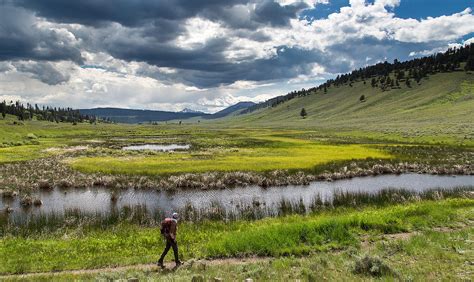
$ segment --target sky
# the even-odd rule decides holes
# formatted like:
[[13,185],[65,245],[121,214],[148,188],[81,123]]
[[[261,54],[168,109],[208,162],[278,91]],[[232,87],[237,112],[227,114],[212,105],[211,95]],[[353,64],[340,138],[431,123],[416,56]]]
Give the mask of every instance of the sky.
[[383,61],[404,60],[431,54],[474,41],[474,0],[225,0],[113,0],[0,0],[0,100],[14,100],[45,105],[79,108],[110,107],[179,111],[186,108],[208,112],[215,112],[240,101],[261,101],[296,90],[313,87],[341,73]]

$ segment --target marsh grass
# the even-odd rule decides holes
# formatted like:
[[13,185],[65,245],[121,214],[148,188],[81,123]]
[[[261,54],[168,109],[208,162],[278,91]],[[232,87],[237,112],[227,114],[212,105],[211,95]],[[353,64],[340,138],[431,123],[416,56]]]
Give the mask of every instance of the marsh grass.
[[[416,172],[438,174],[474,174],[473,168],[470,162],[474,157],[473,147],[451,144],[427,145],[422,142],[407,144],[403,142],[394,143],[378,139],[367,139],[358,134],[341,137],[333,132],[305,130],[240,128],[223,129],[218,127],[176,126],[89,125],[74,127],[63,124],[54,125],[37,122],[28,122],[18,131],[0,120],[0,129],[5,128],[5,139],[26,138],[31,133],[38,137],[38,145],[28,145],[0,148],[0,190],[6,188],[26,192],[39,189],[46,183],[50,186],[87,187],[99,183],[110,188],[147,188],[173,190],[180,189],[222,189],[236,186],[259,185],[263,187],[306,184],[316,179],[334,180],[343,178],[390,173]],[[127,152],[120,149],[124,144],[135,144],[152,143],[160,144],[175,143],[193,145],[189,151],[169,153],[147,151],[141,152]],[[81,146],[82,150],[74,150],[75,146]]]
[[[89,154],[88,151],[73,151],[60,155],[53,155],[46,158],[0,165],[0,191],[12,190],[27,193],[40,189],[46,189],[59,186],[72,188],[96,186],[102,186],[112,189],[119,189],[128,188],[171,190],[184,189],[224,189],[238,186],[257,185],[263,187],[293,185],[305,185],[315,180],[335,180],[363,176],[385,174],[418,173],[437,174],[443,175],[456,174],[467,175],[474,174],[474,166],[470,165],[470,161],[474,158],[473,148],[457,147],[429,146],[372,145],[394,157],[387,159],[368,158],[360,160],[341,160],[322,163],[306,169],[281,169],[269,171],[208,171],[200,173],[179,173],[179,168],[175,166],[176,172],[169,175],[154,174],[149,176],[147,171],[135,172],[126,166],[134,167],[127,161],[123,162],[123,169],[130,170],[130,174],[120,174],[84,173],[71,168],[66,162],[71,159]],[[106,155],[115,161],[119,159],[110,155]],[[179,162],[179,156],[174,156],[177,162]],[[277,157],[279,152],[274,152]],[[218,162],[212,165],[218,166]]]
[[[360,193],[336,192],[332,198],[322,198],[319,194],[312,198],[308,205],[303,198],[293,201],[282,199],[275,205],[271,206],[256,200],[249,202],[236,203],[235,207],[227,208],[218,201],[213,201],[207,206],[195,207],[188,203],[182,208],[176,210],[180,215],[182,221],[192,224],[200,224],[204,222],[224,222],[253,221],[268,218],[284,217],[291,215],[317,215],[322,213],[339,209],[363,209],[369,207],[384,207],[389,205],[414,203],[426,200],[434,201],[453,198],[473,198],[474,187],[458,187],[454,189],[435,189],[419,193],[407,191],[402,189],[387,189],[376,193],[358,192]],[[0,236],[10,235],[17,236],[27,236],[37,234],[46,234],[69,230],[79,227],[83,229],[106,229],[123,224],[131,224],[143,227],[157,227],[166,215],[164,211],[157,209],[150,211],[146,205],[136,205],[134,206],[125,206],[120,209],[114,207],[108,212],[84,212],[79,209],[68,209],[61,213],[55,213],[18,216],[11,215],[4,211],[0,214]]]
[[128,157],[124,158],[116,157],[84,157],[69,161],[74,169],[89,173],[99,172],[111,174],[167,175],[177,173],[201,173],[213,171],[244,171],[265,172],[282,169],[294,170],[311,168],[317,165],[336,160],[347,160],[371,158],[385,159],[390,157],[390,155],[376,149],[358,145],[342,145],[338,146],[306,143],[299,145],[298,140],[294,140],[292,145],[288,145],[283,142],[278,146],[270,147],[253,147],[231,151],[222,150],[211,154],[204,152],[191,154],[186,152],[167,154],[158,154],[151,156]]

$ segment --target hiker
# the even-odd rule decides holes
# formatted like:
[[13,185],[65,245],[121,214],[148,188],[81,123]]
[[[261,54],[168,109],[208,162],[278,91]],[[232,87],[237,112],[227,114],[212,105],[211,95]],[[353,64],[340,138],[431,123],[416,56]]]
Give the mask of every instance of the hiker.
[[165,218],[161,223],[161,234],[165,237],[166,241],[166,246],[157,264],[161,267],[164,267],[163,261],[171,246],[173,249],[175,259],[176,267],[182,264],[180,260],[179,261],[178,248],[176,239],[177,223],[179,217],[177,213],[173,213],[171,218]]

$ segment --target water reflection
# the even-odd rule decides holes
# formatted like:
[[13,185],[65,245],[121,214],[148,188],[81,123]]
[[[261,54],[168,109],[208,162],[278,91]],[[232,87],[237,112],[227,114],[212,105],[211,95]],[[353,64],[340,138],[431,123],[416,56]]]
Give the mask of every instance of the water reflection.
[[166,152],[167,151],[183,150],[187,150],[190,149],[190,145],[186,144],[187,145],[173,144],[166,145],[154,144],[144,144],[142,145],[135,145],[123,147],[122,150],[135,150],[139,151],[143,150],[162,151]]
[[4,210],[8,207],[13,208],[13,212],[8,217],[23,219],[32,215],[42,214],[46,215],[51,214],[61,215],[66,210],[76,209],[85,213],[109,213],[113,210],[121,209],[125,207],[144,206],[151,213],[161,212],[168,213],[174,210],[182,210],[191,206],[196,209],[204,209],[214,206],[230,211],[234,211],[251,206],[265,207],[268,212],[275,212],[279,209],[282,202],[299,202],[303,205],[308,207],[314,204],[315,197],[331,203],[336,193],[359,194],[357,193],[376,194],[384,190],[392,188],[419,193],[438,188],[447,190],[462,186],[469,186],[474,187],[474,176],[443,176],[413,174],[387,175],[341,180],[333,182],[314,182],[307,186],[292,186],[263,188],[256,186],[245,187],[221,190],[187,190],[172,192],[149,190],[143,190],[127,189],[115,192],[99,187],[68,189],[57,188],[49,191],[40,191],[30,196],[43,200],[41,206],[22,207],[19,198],[1,198],[0,209]]

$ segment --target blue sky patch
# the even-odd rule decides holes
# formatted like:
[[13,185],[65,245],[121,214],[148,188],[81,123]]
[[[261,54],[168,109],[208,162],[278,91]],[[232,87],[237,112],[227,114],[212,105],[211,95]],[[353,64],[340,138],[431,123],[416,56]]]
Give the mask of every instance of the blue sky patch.
[[449,15],[461,12],[468,8],[473,8],[474,4],[474,0],[402,0],[399,6],[395,8],[395,13],[397,17],[404,18],[408,18],[421,19],[429,17],[438,17],[444,15]]

